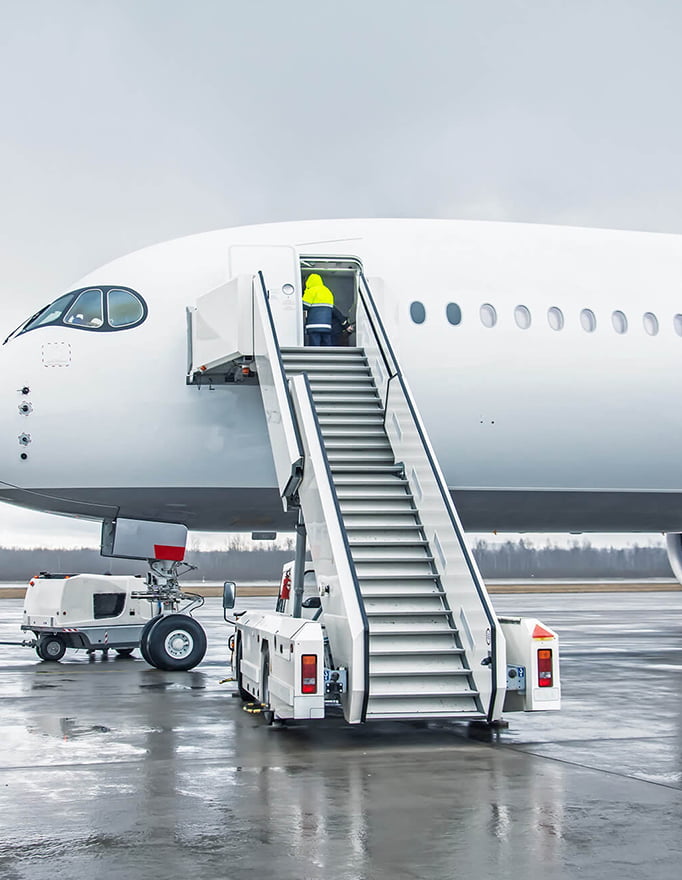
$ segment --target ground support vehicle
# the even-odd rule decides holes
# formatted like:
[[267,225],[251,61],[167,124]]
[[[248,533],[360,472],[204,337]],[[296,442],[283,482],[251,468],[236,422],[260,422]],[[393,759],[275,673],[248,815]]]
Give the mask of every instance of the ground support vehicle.
[[[296,562],[288,591],[281,589],[276,612],[249,611],[237,616],[233,666],[241,695],[250,695],[272,718],[320,718],[328,701],[336,702],[348,723],[408,719],[448,719],[498,724],[504,711],[560,708],[558,639],[538,621],[519,618],[498,619],[466,539],[459,516],[412,395],[359,262],[353,258],[329,261],[322,257],[300,257],[274,247],[261,253],[262,272],[238,277],[201,297],[190,313],[191,363],[188,382],[219,382],[227,370],[241,363],[258,378],[281,499],[285,510],[298,511]],[[303,345],[291,302],[301,265],[304,272],[333,273],[337,285],[346,280],[355,294],[355,347],[312,347]],[[240,302],[251,319],[242,326],[224,321],[225,310]],[[305,561],[309,551],[318,595],[306,596]]]
[[120,655],[129,656],[139,645],[142,632],[146,624],[155,617],[156,611],[147,600],[135,595],[144,591],[144,580],[135,576],[115,576],[88,574],[56,574],[42,573],[29,582],[26,595],[21,630],[33,632],[35,639],[33,644],[39,657],[44,660],[59,661],[68,648],[85,650],[90,653],[114,650]]

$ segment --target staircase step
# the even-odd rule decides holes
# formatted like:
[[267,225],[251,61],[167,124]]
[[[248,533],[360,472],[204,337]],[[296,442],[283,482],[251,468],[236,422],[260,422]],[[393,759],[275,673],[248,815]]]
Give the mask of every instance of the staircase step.
[[370,475],[388,475],[390,474],[402,477],[403,469],[402,465],[397,464],[393,462],[389,465],[383,465],[365,464],[361,462],[355,463],[341,464],[336,464],[331,468],[335,479],[337,475],[357,476]]
[[445,652],[456,652],[461,650],[464,657],[464,650],[458,642],[458,633],[451,629],[424,630],[404,629],[399,626],[373,632],[370,641],[370,657],[402,656],[416,658],[423,655],[438,654]]
[[422,614],[418,612],[411,614],[400,614],[393,612],[385,615],[380,613],[368,615],[370,640],[374,637],[389,634],[395,630],[407,627],[416,634],[429,635],[448,633],[455,633],[449,625],[449,613],[426,612]]
[[410,674],[417,675],[439,673],[446,674],[470,674],[470,670],[463,664],[462,655],[454,652],[452,654],[436,653],[429,654],[423,653],[411,656],[403,654],[370,655],[369,662],[369,672],[370,676],[379,675],[397,675]]
[[396,619],[401,619],[407,616],[445,615],[449,616],[451,611],[446,607],[444,593],[433,593],[419,596],[387,595],[366,595],[361,589],[365,611],[368,618],[387,617],[392,617]]
[[399,542],[402,538],[408,546],[421,536],[421,526],[417,523],[389,523],[379,524],[355,523],[347,521],[344,524],[352,552],[356,541],[366,545],[371,542],[379,546],[383,540],[391,539]]
[[385,600],[405,601],[415,599],[431,598],[433,597],[441,599],[446,595],[434,585],[431,589],[427,588],[419,591],[415,590],[410,587],[404,590],[400,588],[400,585],[389,585],[385,588],[369,587],[363,587],[361,591],[364,600],[376,599]]
[[366,716],[368,720],[420,718],[455,718],[460,717],[470,719],[485,718],[478,705],[478,691],[466,691],[452,694],[420,694],[404,697],[394,694],[384,694],[370,695]]
[[359,412],[355,409],[349,411],[345,417],[335,412],[331,414],[321,414],[318,409],[318,420],[323,430],[329,428],[341,428],[349,426],[373,427],[377,426],[383,428],[383,413],[380,411],[363,411]]
[[368,425],[348,422],[346,425],[333,425],[321,424],[322,434],[325,441],[339,439],[371,440],[380,439],[387,441],[386,433],[382,424],[376,425]]
[[376,473],[368,472],[363,473],[341,472],[335,476],[334,481],[337,489],[349,487],[368,488],[374,488],[381,489],[393,487],[400,487],[404,489],[408,487],[408,481],[400,474],[380,471]]
[[351,548],[351,553],[355,562],[356,566],[362,566],[364,572],[368,574],[383,574],[387,575],[405,573],[432,573],[431,565],[435,558],[424,553],[420,555],[414,551],[397,556],[393,554],[386,555],[386,548],[382,545],[374,547],[374,556],[367,552],[367,555],[359,554],[356,549]]
[[371,501],[375,500],[402,499],[412,500],[412,495],[408,494],[406,481],[402,480],[393,482],[384,481],[379,483],[339,481],[334,479],[338,497],[350,499]]

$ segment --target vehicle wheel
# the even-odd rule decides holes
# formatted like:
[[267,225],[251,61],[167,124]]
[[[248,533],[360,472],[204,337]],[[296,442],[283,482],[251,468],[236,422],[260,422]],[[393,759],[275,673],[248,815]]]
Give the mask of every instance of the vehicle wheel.
[[207,643],[206,636],[202,627],[197,621],[185,614],[172,614],[163,616],[149,632],[147,638],[147,649],[152,665],[167,671],[188,670],[198,665],[205,655]]
[[242,681],[243,681],[240,669],[243,652],[242,651],[242,642],[241,637],[238,636],[236,641],[234,666],[233,673],[236,681],[239,694],[242,700],[247,701],[251,701],[255,698],[243,687]]
[[43,660],[50,661],[59,661],[64,655],[66,651],[66,644],[63,638],[59,635],[47,635],[40,638],[38,646],[39,650],[39,655]]
[[270,665],[269,652],[269,648],[266,643],[262,653],[261,695],[261,703],[267,706],[269,705],[269,669]]
[[156,616],[149,620],[144,626],[140,635],[140,652],[147,663],[152,666],[156,665],[151,659],[148,652],[148,640],[151,629],[161,620],[161,616]]
[[134,648],[116,648],[115,650],[118,655],[122,657],[129,657],[133,654]]

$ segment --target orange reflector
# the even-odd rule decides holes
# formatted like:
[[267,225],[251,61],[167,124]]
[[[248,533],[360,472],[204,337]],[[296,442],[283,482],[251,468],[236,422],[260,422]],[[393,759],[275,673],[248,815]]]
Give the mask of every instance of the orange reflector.
[[207,369],[208,368],[204,365],[205,366],[200,366],[200,371],[206,371]]
[[553,639],[555,638],[554,634],[538,624],[536,624],[533,631],[532,636],[533,639]]
[[317,693],[317,655],[307,654],[303,654],[301,660],[301,690],[303,694],[313,694]]
[[551,687],[553,684],[552,653],[552,649],[538,649],[537,653],[538,669],[538,687]]

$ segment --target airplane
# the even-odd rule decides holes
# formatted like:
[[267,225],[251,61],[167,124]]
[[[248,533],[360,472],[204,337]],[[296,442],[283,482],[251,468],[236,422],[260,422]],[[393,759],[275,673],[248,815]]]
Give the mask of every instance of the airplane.
[[232,360],[218,357],[210,370],[197,362],[197,303],[210,303],[238,276],[277,278],[269,298],[285,335],[302,345],[301,284],[315,270],[335,293],[337,304],[353,323],[361,283],[371,289],[388,336],[414,396],[464,528],[471,531],[665,532],[674,573],[682,581],[682,469],[677,444],[682,428],[682,416],[675,404],[676,368],[682,349],[682,238],[676,235],[483,221],[346,219],[246,226],[193,235],[148,247],[92,271],[46,304],[33,303],[31,316],[5,338],[1,351],[0,500],[31,509],[100,520],[176,524],[199,531],[293,530],[298,513],[282,504],[253,357],[233,340],[248,336],[249,307],[235,297],[221,318]]

